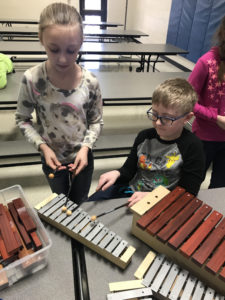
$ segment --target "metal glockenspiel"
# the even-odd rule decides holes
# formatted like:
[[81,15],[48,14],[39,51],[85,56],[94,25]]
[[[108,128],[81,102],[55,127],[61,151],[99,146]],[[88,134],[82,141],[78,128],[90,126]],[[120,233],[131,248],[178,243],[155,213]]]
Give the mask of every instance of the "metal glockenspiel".
[[134,275],[136,280],[109,283],[109,288],[111,293],[107,295],[107,300],[144,299],[175,300],[225,300],[225,297],[218,293],[210,287],[208,287],[189,272],[187,270],[183,269],[169,259],[163,254],[158,254],[152,251],[150,251],[137,269]]
[[166,258],[165,254],[158,254],[151,260],[146,272],[143,278],[142,283],[145,287],[150,287],[153,293],[154,297],[158,299],[179,300],[224,300],[224,297],[211,288],[207,286],[188,271],[178,266],[177,264]]
[[66,201],[66,196],[62,194],[58,195],[54,194],[49,197],[37,205],[35,207],[41,219],[52,225],[89,248],[96,252],[124,270],[131,260],[133,253],[134,255],[135,249],[133,246],[129,246],[127,241],[124,240],[118,235],[102,224],[99,220],[91,221],[91,216],[75,203],[69,200],[67,203],[67,208],[73,213],[69,216],[61,210]]
[[[161,186],[157,188],[139,202],[131,208],[134,213],[132,227],[132,233],[158,252],[164,254],[176,264],[187,270],[181,277],[187,276],[187,271],[194,275],[210,288],[211,288],[221,295],[225,296],[225,219],[222,214],[214,210],[202,201],[187,192],[181,187],[177,187],[171,192]],[[168,271],[172,266],[166,265],[164,272]],[[148,276],[153,276],[153,272]],[[207,297],[203,299],[212,299]]]

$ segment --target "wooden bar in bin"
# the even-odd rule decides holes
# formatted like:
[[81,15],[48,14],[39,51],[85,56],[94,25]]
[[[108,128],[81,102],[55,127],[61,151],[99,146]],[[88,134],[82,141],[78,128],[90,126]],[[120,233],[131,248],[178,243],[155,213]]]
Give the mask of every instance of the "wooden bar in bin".
[[9,204],[8,202],[8,207],[11,214],[17,227],[20,234],[23,240],[26,247],[26,248],[30,249],[32,247],[32,243],[31,239],[28,234],[25,228],[22,223],[21,223],[19,219],[19,215],[18,215],[16,210],[12,202],[10,202]]
[[0,227],[1,235],[5,245],[6,249],[9,254],[13,254],[19,250],[20,246],[17,241],[11,229],[10,223],[6,214],[3,204],[0,204]]
[[18,198],[12,201],[15,208],[18,214],[20,219],[24,226],[27,232],[29,233],[36,230],[36,225],[33,220],[30,216],[21,198]]
[[40,250],[42,247],[42,243],[39,238],[36,231],[32,232],[31,231],[30,235],[34,244],[35,251]]

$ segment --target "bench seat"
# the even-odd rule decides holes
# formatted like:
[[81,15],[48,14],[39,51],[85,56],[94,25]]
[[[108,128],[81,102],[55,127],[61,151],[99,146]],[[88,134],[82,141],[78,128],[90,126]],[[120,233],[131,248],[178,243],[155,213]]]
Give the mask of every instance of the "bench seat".
[[[0,168],[5,167],[19,166],[28,165],[41,164],[40,154],[34,147],[32,144],[24,140],[17,140],[15,141],[0,141]],[[124,134],[122,135],[116,135],[100,136],[93,150],[94,158],[99,159],[119,157],[125,157],[127,156],[137,134]]]

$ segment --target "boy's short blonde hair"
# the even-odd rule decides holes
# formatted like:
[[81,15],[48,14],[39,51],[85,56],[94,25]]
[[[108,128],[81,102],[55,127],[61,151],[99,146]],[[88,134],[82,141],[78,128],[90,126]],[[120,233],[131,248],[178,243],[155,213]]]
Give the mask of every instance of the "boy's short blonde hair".
[[83,27],[82,18],[80,14],[78,12],[75,7],[72,6],[61,2],[57,2],[51,4],[44,8],[44,9],[41,13],[39,21],[39,37],[42,42],[42,36],[43,32],[48,26],[55,25],[77,25],[77,23],[80,27],[81,41],[82,44],[83,40]]
[[171,107],[175,108],[179,110],[181,114],[188,113],[192,111],[194,106],[198,99],[197,93],[195,91],[188,81],[184,79],[180,78],[176,78],[174,79],[170,79],[165,81],[156,88],[153,94],[152,99],[152,104],[158,105],[160,104],[164,106],[165,107]]

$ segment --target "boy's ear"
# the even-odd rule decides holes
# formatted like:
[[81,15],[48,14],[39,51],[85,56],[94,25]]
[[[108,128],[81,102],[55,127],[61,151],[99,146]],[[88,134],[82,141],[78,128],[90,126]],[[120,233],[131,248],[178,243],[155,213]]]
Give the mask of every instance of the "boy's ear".
[[185,117],[184,123],[186,124],[187,122],[191,120],[194,115],[194,114],[195,113],[192,112],[188,113]]

